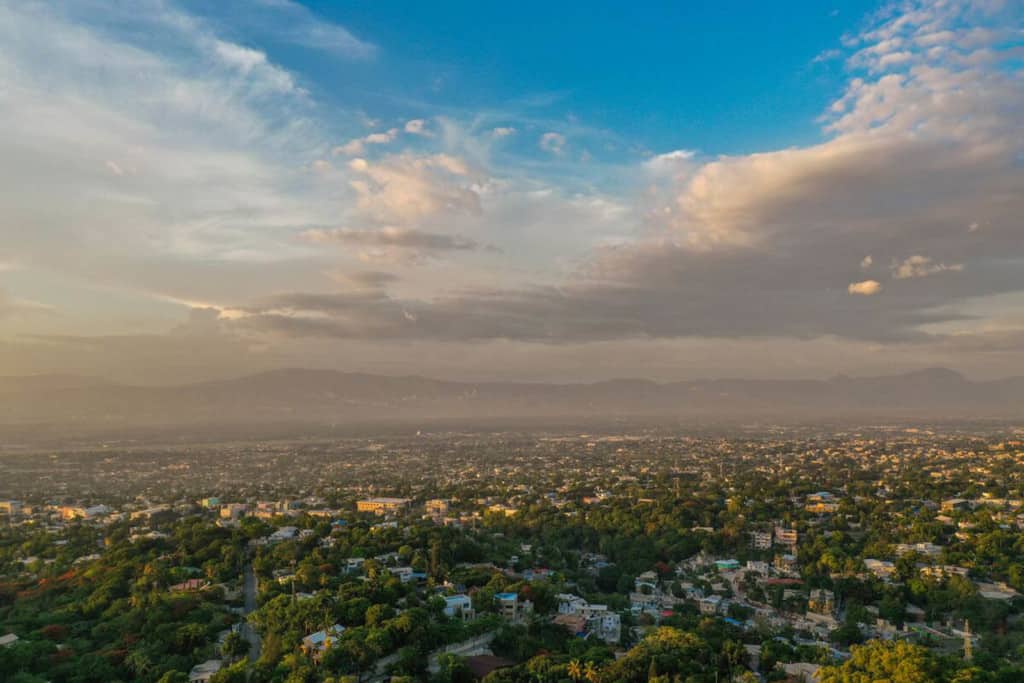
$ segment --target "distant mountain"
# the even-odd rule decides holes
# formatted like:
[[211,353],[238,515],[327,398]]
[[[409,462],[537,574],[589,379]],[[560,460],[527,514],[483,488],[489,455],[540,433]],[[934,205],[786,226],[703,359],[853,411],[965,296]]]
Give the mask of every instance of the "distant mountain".
[[0,425],[38,424],[117,427],[267,423],[348,424],[384,420],[527,418],[632,417],[796,420],[846,418],[920,418],[939,419],[978,418],[1024,419],[1024,377],[975,383],[952,370],[938,368],[897,375],[865,378],[836,377],[826,380],[760,380],[726,379],[663,383],[627,379],[584,384],[553,384],[498,382],[470,383],[443,381],[414,376],[396,377],[322,370],[284,369],[234,379],[177,386],[153,387],[130,386],[73,376],[0,377]]

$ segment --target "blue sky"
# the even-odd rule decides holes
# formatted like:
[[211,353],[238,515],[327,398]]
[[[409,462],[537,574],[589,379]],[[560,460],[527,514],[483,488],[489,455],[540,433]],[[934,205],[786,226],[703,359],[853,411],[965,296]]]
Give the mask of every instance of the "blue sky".
[[[340,67],[320,51],[275,40],[257,22],[238,21],[238,5],[223,4],[213,18],[241,43],[264,45],[269,56],[316,85],[325,103],[343,108],[362,107],[377,117],[401,119],[413,114],[521,109],[537,117],[581,121],[617,141],[616,150],[594,150],[611,159],[665,149],[694,148],[713,154],[733,154],[791,144],[805,144],[822,138],[815,120],[842,89],[847,76],[839,59],[814,59],[839,47],[842,35],[855,33],[880,3],[859,1],[824,3],[553,3],[527,2],[512,11],[496,3],[309,2],[308,7],[322,19],[346,27],[357,37],[375,46],[375,58]],[[194,8],[209,12],[209,3],[196,3]]]
[[149,0],[0,1],[0,373],[73,372],[148,382],[224,377],[287,364],[476,379],[588,380],[619,375],[670,379],[714,376],[803,377],[890,372],[944,364],[977,376],[1011,375],[1024,365],[1024,174],[1020,130],[1024,99],[1024,6],[1008,0],[924,0],[757,3],[450,3]]

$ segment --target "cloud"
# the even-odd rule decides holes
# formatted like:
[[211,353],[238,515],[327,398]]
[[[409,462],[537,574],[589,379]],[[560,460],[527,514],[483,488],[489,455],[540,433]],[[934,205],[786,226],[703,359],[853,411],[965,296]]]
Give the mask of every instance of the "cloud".
[[558,156],[562,155],[564,151],[564,147],[566,143],[566,139],[564,135],[554,132],[547,132],[542,134],[539,140],[539,147],[543,150]]
[[310,230],[303,233],[302,238],[308,241],[321,244],[332,243],[370,247],[394,247],[433,251],[473,251],[482,248],[480,244],[474,240],[461,236],[424,232],[416,230],[388,227],[377,230],[356,230],[348,229]]
[[392,143],[397,137],[399,132],[397,128],[393,128],[384,132],[372,133],[360,138],[354,139],[343,145],[333,148],[332,153],[337,156],[338,155],[358,156],[364,153],[367,145],[382,145]]
[[356,205],[361,214],[372,221],[387,225],[413,225],[442,214],[481,213],[480,196],[475,188],[480,179],[463,159],[442,153],[421,155],[406,153],[375,162],[359,158],[352,160],[349,166],[358,176],[349,183],[357,197]]
[[22,298],[14,297],[4,290],[0,288],[0,320],[13,318],[17,317],[22,318],[41,315],[49,315],[55,313],[55,307],[41,302]]
[[[161,4],[139,12],[114,4],[92,13],[81,3],[22,3],[0,6],[0,79],[5,83],[0,118],[0,197],[5,225],[20,225],[22,229],[3,233],[4,246],[41,269],[107,282],[145,277],[148,270],[137,263],[189,258],[280,258],[288,253],[269,233],[293,225],[308,225],[328,220],[323,202],[313,200],[314,188],[295,187],[293,171],[308,164],[324,136],[312,117],[308,94],[295,87],[284,69],[270,63],[265,54],[223,40],[205,22]],[[46,45],[32,39],[33,34],[51,37]]]
[[959,272],[964,270],[963,264],[956,264],[948,265],[944,263],[936,263],[929,257],[918,255],[913,255],[900,262],[894,262],[891,266],[892,275],[896,279],[902,279],[921,278],[947,271]]
[[404,128],[404,132],[414,135],[418,135],[424,137],[432,137],[433,133],[427,129],[427,122],[423,119],[413,119],[406,122]]
[[349,30],[343,26],[321,19],[306,7],[291,0],[258,0],[239,4],[229,15],[234,21],[243,20],[256,29],[278,40],[352,60],[369,60],[376,56],[378,49],[374,44],[358,38]]
[[399,281],[399,277],[393,273],[382,271],[355,271],[357,272],[338,273],[339,277],[361,287],[376,288],[381,288]]
[[[211,326],[232,337],[295,350],[314,340],[325,348],[375,348],[380,340],[416,341],[464,350],[485,341],[565,359],[588,344],[634,349],[654,344],[811,345],[958,350],[946,337],[959,321],[982,325],[996,297],[1022,292],[1024,176],[1019,121],[1024,105],[1020,64],[1000,27],[1014,24],[1003,15],[980,15],[959,2],[914,4],[882,15],[852,42],[848,86],[822,116],[820,143],[719,156],[681,150],[609,164],[583,123],[512,117],[507,111],[431,118],[432,139],[408,139],[419,128],[406,112],[401,127],[371,133],[334,148],[349,159],[325,161],[339,130],[359,130],[364,114],[320,106],[312,83],[273,62],[275,39],[264,52],[251,39],[234,43],[213,23],[154,4],[152,12],[129,12],[111,4],[93,18],[74,4],[0,4],[0,130],[0,199],[5,256],[43,272],[109,289],[108,313],[134,292],[165,316],[190,303],[221,302],[189,324]],[[558,164],[540,163],[530,154],[489,154],[496,141],[516,130],[538,133],[540,149],[560,156]],[[391,286],[393,275],[363,264],[384,256],[404,264],[422,254],[432,258]],[[589,166],[567,151],[567,137],[596,152]],[[959,268],[957,277],[922,277]],[[452,270],[437,256],[461,260]],[[354,291],[324,294],[329,285]]]
[[[1013,61],[991,69],[991,61],[947,60],[907,43],[897,51],[912,51],[912,60],[884,60],[866,56],[850,65],[857,71],[844,93],[822,118],[826,140],[814,145],[701,160],[681,150],[644,162],[646,168],[680,165],[680,169],[653,174],[670,201],[642,217],[646,233],[633,232],[595,247],[590,257],[576,259],[564,277],[548,286],[461,288],[452,293],[432,292],[421,299],[382,297],[367,302],[304,300],[302,310],[286,315],[256,311],[248,323],[289,335],[352,338],[425,339],[451,341],[501,339],[562,344],[605,340],[696,337],[813,339],[830,337],[878,343],[929,344],[936,339],[930,328],[980,316],[974,302],[1024,289],[1019,262],[1024,256],[1018,216],[1024,214],[1024,172],[1019,165],[1022,144],[1017,131],[1024,93]],[[923,6],[922,12],[887,16],[858,43],[858,51],[877,43],[873,56],[897,49],[881,43],[896,21],[907,37],[948,23],[956,34],[967,32],[962,15],[947,16],[945,7]],[[925,288],[909,281],[885,288],[877,279],[860,279],[874,260],[927,249],[929,262],[911,262],[914,273],[963,267],[961,278],[937,278]],[[986,231],[986,241],[970,236],[963,228],[981,217],[1000,230]],[[492,190],[480,196],[484,216],[501,194]],[[871,261],[850,263],[850,254],[873,254]],[[549,137],[548,152],[564,143]],[[999,44],[986,44],[978,50],[1000,50]]]
[[880,292],[882,288],[880,283],[874,280],[866,280],[849,284],[847,289],[850,294],[854,295],[871,296]]

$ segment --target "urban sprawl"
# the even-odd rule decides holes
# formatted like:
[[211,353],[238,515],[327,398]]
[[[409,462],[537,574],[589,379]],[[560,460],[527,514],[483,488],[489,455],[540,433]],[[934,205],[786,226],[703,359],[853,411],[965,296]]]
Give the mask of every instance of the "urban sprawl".
[[0,458],[0,680],[18,683],[140,681],[163,683],[421,681],[454,682],[781,681],[1004,682],[1024,681],[1024,435],[1017,429],[964,427],[769,428],[591,433],[421,433],[374,438],[325,438],[178,445],[114,442],[42,452],[6,450]]

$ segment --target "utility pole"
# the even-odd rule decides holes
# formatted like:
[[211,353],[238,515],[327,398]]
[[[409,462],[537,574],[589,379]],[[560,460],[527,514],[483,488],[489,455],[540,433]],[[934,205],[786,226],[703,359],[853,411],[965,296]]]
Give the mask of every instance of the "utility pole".
[[964,636],[964,659],[968,662],[972,660],[973,652],[969,619],[965,621]]

